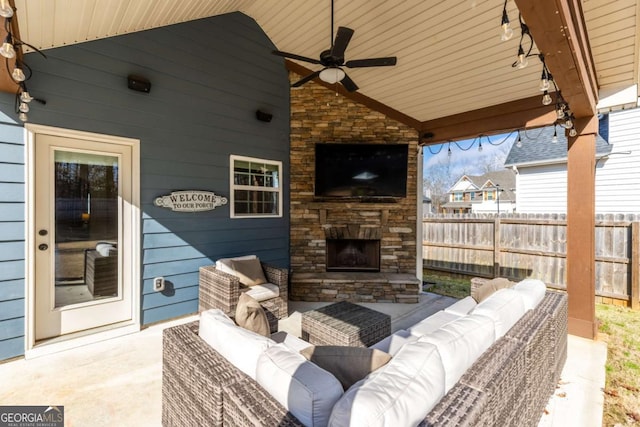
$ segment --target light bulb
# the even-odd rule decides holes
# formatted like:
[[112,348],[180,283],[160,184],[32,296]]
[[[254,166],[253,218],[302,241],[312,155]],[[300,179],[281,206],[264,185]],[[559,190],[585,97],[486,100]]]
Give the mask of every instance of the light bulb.
[[510,25],[508,21],[507,23],[503,23],[501,26],[501,41],[505,41],[510,40],[513,36],[513,29],[510,28]]
[[568,118],[567,118],[564,124],[564,126],[567,130],[568,129],[573,127],[573,123],[570,117]]
[[20,67],[16,66],[13,71],[12,73],[12,77],[14,81],[21,82],[25,80],[25,75],[23,71]]
[[13,17],[14,13],[14,12],[11,6],[8,2],[7,0],[0,0],[0,17],[9,18]]
[[452,153],[452,152],[449,146],[448,150],[448,154],[447,152],[448,157],[451,157]]
[[546,105],[550,105],[553,101],[551,97],[547,91],[545,91],[542,100],[542,104],[546,106]]
[[550,89],[550,84],[548,79],[545,77],[543,77],[540,81],[539,90],[542,91],[548,91],[549,87]]
[[320,72],[319,76],[321,80],[327,83],[333,84],[338,82],[342,80],[346,75],[344,71],[338,67],[330,67],[326,68]]
[[21,102],[28,103],[32,101],[33,99],[33,97],[31,97],[28,91],[24,91],[20,94],[20,98]]
[[565,115],[564,108],[563,109],[561,105],[556,111],[557,115],[557,119],[563,119]]
[[480,142],[478,147],[478,151],[481,152],[483,151],[482,143]]
[[23,102],[21,102],[19,106],[19,111],[25,113],[29,112],[29,107],[27,103]]
[[528,64],[528,61],[524,53],[522,53],[518,55],[518,58],[516,62],[516,69],[521,69],[525,68]]
[[0,48],[0,55],[4,56],[6,58],[10,59],[14,57],[15,57],[15,50],[12,44],[8,42],[5,41]]
[[521,148],[522,146],[522,142],[519,138],[516,143],[516,147]]
[[19,118],[22,122],[26,122],[28,119],[28,117],[26,113],[22,112],[20,113],[19,114]]
[[555,144],[555,143],[559,143],[558,142],[557,130],[554,125],[554,134],[551,140],[551,142]]
[[569,132],[569,136],[574,137],[578,134],[577,133],[576,129],[572,127]]

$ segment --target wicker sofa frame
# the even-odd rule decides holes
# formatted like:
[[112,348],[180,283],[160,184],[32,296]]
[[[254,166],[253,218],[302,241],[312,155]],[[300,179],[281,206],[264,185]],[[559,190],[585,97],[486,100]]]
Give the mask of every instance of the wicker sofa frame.
[[[566,359],[567,343],[567,298],[565,294],[548,291],[543,300],[536,309],[528,311],[510,330],[506,335],[495,342],[473,365],[422,421],[421,426],[475,426],[500,425],[537,426],[545,406],[554,391]],[[164,426],[301,426],[300,422],[265,391],[260,385],[233,366],[198,336],[198,322],[168,328],[164,331],[163,348],[162,419]]]
[[[199,312],[214,308],[221,309],[224,313],[233,318],[235,314],[237,304],[240,293],[248,291],[248,287],[240,283],[236,276],[224,272],[213,266],[200,267],[199,274]],[[278,320],[288,316],[288,269],[280,268],[261,262],[262,268],[267,281],[278,286],[280,296],[260,302],[267,316],[270,326],[271,332],[277,331]]]

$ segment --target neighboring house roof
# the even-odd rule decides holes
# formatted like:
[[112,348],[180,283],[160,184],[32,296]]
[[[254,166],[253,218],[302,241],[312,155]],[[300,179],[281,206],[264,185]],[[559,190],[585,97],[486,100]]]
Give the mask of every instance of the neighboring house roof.
[[[521,139],[522,143],[520,147],[514,143],[505,161],[505,167],[531,165],[535,165],[559,163],[567,163],[567,149],[568,145],[565,130],[562,126],[557,126],[557,134],[558,142],[553,144],[552,140],[554,133],[554,125],[542,128],[521,132]],[[608,138],[608,115],[604,115],[600,120],[599,133],[596,137],[596,155],[599,157],[607,154],[611,152],[612,147],[605,138]]]
[[452,209],[462,209],[460,208],[471,209],[471,206],[472,207],[470,202],[464,202],[458,201],[456,202],[448,202],[442,205],[443,208]]
[[[501,189],[500,200],[509,201],[515,201],[516,173],[510,169],[504,169],[504,170],[488,172],[482,175],[463,175],[451,188],[448,193],[459,193],[462,191],[458,190],[454,191],[455,187],[462,181],[466,180],[472,184],[474,188],[465,190],[464,192],[474,191],[475,190],[479,191],[490,188],[495,188],[497,184]],[[452,203],[462,203],[460,202],[451,202],[444,205],[444,207],[448,207]],[[458,208],[463,206],[454,206]]]

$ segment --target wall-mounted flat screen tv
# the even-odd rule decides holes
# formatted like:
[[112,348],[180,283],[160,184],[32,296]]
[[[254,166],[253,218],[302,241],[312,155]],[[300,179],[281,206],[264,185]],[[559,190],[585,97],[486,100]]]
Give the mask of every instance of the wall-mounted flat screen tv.
[[406,197],[406,190],[408,162],[408,144],[398,144],[316,143],[315,148],[315,195],[319,197],[381,198],[391,198]]

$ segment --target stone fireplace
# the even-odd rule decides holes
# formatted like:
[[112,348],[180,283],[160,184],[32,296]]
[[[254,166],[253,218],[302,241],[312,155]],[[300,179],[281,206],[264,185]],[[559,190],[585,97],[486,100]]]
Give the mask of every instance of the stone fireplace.
[[[310,82],[291,91],[290,250],[290,299],[308,301],[395,302],[417,303],[419,294],[419,281],[416,277],[416,252],[418,136],[416,130],[314,83]],[[408,144],[408,170],[406,196],[385,200],[360,200],[356,198],[319,198],[314,195],[315,159],[315,143],[355,143]],[[292,81],[299,79],[298,75],[292,75]]]

